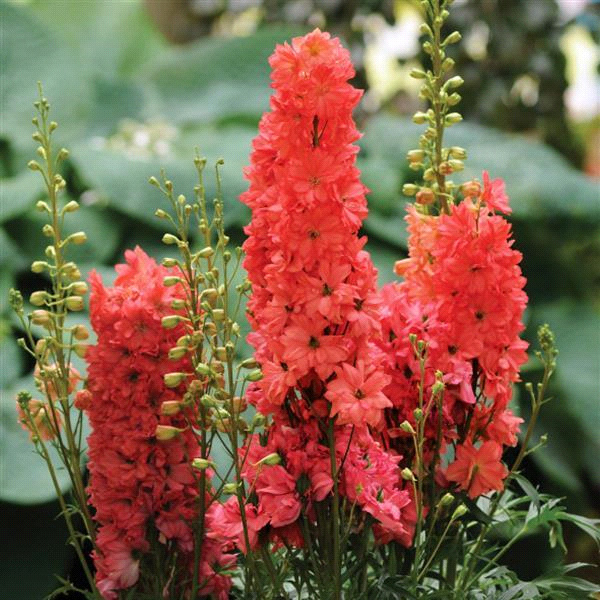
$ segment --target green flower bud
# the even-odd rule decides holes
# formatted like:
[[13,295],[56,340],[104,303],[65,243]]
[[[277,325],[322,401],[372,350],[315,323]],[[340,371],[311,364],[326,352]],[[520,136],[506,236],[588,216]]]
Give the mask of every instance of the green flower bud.
[[64,301],[66,306],[68,310],[74,311],[78,311],[83,310],[84,306],[84,300],[79,296],[68,296]]
[[35,306],[43,306],[48,296],[47,292],[43,291],[34,291],[30,296],[30,303]]
[[64,241],[68,241],[73,243],[77,245],[80,245],[86,242],[87,238],[86,233],[82,231],[69,235],[68,238]]
[[170,245],[178,244],[180,240],[174,235],[169,233],[165,233],[162,238],[162,242],[165,244]]
[[418,189],[418,186],[414,184],[404,184],[402,190],[404,195],[409,196],[413,196],[417,193]]
[[198,470],[204,470],[214,466],[214,463],[210,460],[199,457],[192,460],[192,467]]
[[185,379],[187,375],[182,372],[171,372],[173,373],[168,373],[164,375],[164,382],[167,388],[174,388],[179,386]]
[[252,382],[256,382],[262,379],[263,375],[261,370],[260,369],[256,369],[256,370],[250,372],[250,373],[246,375],[245,379],[248,381]]
[[79,203],[74,200],[71,200],[63,207],[62,212],[65,213],[71,213],[76,211],[80,208]]
[[183,317],[176,315],[170,315],[162,318],[161,323],[163,328],[170,329],[176,327],[183,319]]
[[452,504],[454,500],[454,496],[450,493],[446,493],[440,500],[439,505],[441,507],[447,507]]
[[400,425],[400,429],[405,432],[411,434],[415,434],[415,431],[413,427],[409,421],[405,420]]
[[454,511],[452,515],[451,520],[454,520],[459,518],[468,512],[466,505],[462,504],[460,504]]
[[48,267],[48,263],[43,261],[34,261],[31,266],[31,271],[35,273],[41,273],[45,270],[44,269]]
[[407,467],[407,468],[402,469],[401,474],[402,478],[406,481],[415,481],[415,478],[413,473],[411,469]]
[[178,360],[182,358],[186,355],[188,351],[186,347],[178,346],[171,348],[168,353],[168,355],[169,359],[174,360]]
[[181,433],[186,430],[172,426],[164,425],[157,425],[155,432],[156,439],[159,441],[169,441],[177,437]]
[[172,416],[178,414],[181,410],[181,403],[177,401],[164,401],[161,405],[161,414],[167,416]]

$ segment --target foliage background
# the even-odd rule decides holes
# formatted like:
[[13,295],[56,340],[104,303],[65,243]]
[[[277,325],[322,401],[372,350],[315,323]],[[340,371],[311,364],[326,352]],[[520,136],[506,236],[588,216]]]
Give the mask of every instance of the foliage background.
[[[90,241],[75,256],[86,271],[96,266],[108,282],[125,249],[139,244],[158,259],[162,254],[160,222],[152,216],[162,199],[146,180],[164,167],[180,193],[191,194],[194,183],[193,150],[196,145],[212,162],[223,155],[228,224],[233,239],[241,240],[248,213],[236,198],[246,188],[242,173],[261,112],[268,108],[268,58],[275,44],[320,25],[342,36],[358,66],[356,85],[368,89],[357,116],[364,132],[360,164],[370,195],[370,215],[365,225],[369,249],[380,271],[380,284],[394,279],[393,262],[405,255],[404,199],[400,187],[412,177],[404,154],[416,145],[420,130],[407,116],[420,105],[407,72],[418,63],[418,4],[410,0],[342,2],[338,0],[254,1],[130,0],[104,1],[34,0],[0,3],[0,353],[0,511],[1,583],[6,599],[35,600],[52,591],[54,573],[71,573],[72,563],[48,477],[16,421],[14,398],[17,389],[30,386],[30,364],[15,344],[20,332],[8,309],[7,292],[14,285],[29,293],[44,283],[28,271],[31,261],[44,253],[39,218],[33,207],[41,192],[39,177],[24,168],[34,150],[30,123],[37,79],[42,81],[59,125],[58,139],[72,151],[66,174],[69,195],[83,204],[71,221],[74,230],[85,229]],[[461,110],[468,120],[450,131],[449,143],[466,147],[470,156],[462,179],[481,175],[482,168],[505,179],[514,210],[512,220],[532,302],[526,316],[528,339],[538,324],[547,320],[556,332],[560,353],[553,400],[543,413],[539,431],[549,433],[549,445],[526,464],[527,474],[546,491],[565,497],[569,510],[600,517],[600,296],[600,201],[598,181],[581,170],[598,175],[598,64],[591,64],[587,89],[581,82],[581,66],[590,61],[584,50],[598,40],[600,17],[597,3],[574,0],[566,12],[551,0],[457,0],[453,20],[465,39],[455,59],[466,82]],[[548,551],[547,540],[534,535],[515,547],[507,559],[523,577],[534,576],[560,558],[561,550]],[[572,531],[569,560],[599,561],[596,550]],[[535,364],[527,365],[525,378],[537,376]]]

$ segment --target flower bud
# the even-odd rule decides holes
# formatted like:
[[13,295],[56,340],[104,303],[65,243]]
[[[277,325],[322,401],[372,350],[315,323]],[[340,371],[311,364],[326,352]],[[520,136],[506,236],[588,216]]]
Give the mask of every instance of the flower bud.
[[254,369],[258,367],[258,362],[253,358],[249,358],[244,360],[240,363],[240,367],[246,369]]
[[168,213],[162,209],[158,208],[155,212],[154,214],[156,217],[165,219],[168,218]]
[[40,212],[44,212],[44,211],[49,213],[51,212],[50,208],[46,202],[39,200],[36,204],[36,209]]
[[37,161],[33,160],[32,160],[27,163],[27,166],[30,170],[35,171],[42,171],[41,167]]
[[168,268],[170,268],[174,267],[179,263],[176,259],[168,257],[166,257],[162,259],[162,265]]
[[79,203],[74,200],[70,200],[63,208],[62,211],[64,213],[69,213],[77,211],[79,208]]
[[429,188],[423,187],[417,193],[415,198],[417,203],[423,205],[431,205],[435,200],[435,195],[433,191]]
[[177,427],[165,425],[157,425],[155,433],[156,439],[159,441],[168,441],[173,439],[177,437],[181,433],[186,430]]
[[176,315],[169,315],[161,318],[161,324],[163,328],[167,329],[171,329],[177,326],[183,319],[183,317]]
[[51,321],[51,315],[48,311],[44,310],[34,310],[31,314],[31,322],[36,325],[45,326],[43,327],[50,325]]
[[239,486],[239,484],[234,482],[230,482],[230,483],[225,484],[222,489],[222,491],[226,494],[236,494]]
[[252,419],[252,428],[255,429],[263,426],[266,422],[266,417],[260,413],[256,413]]
[[54,233],[54,231],[53,227],[49,224],[45,224],[42,228],[42,232],[44,236],[49,237],[53,237]]
[[481,192],[481,186],[479,182],[472,180],[462,184],[461,189],[462,194],[466,197],[478,197]]
[[411,434],[415,434],[415,431],[413,427],[409,421],[405,420],[400,425],[400,429],[405,432]]
[[165,244],[170,245],[178,244],[180,240],[174,235],[169,233],[165,233],[162,238],[162,242]]
[[281,456],[277,453],[270,453],[252,465],[255,467],[262,465],[272,466],[277,465],[281,463]]
[[200,364],[196,365],[195,370],[197,374],[206,376],[211,374],[212,370],[211,369],[207,364],[203,363],[198,363]]
[[463,78],[457,75],[446,81],[443,87],[444,91],[449,90],[451,90],[459,87],[464,84],[464,82]]
[[218,360],[223,361],[227,360],[227,352],[225,347],[218,347],[214,349],[214,355]]
[[214,255],[214,250],[211,246],[207,246],[201,250],[197,253],[199,257],[204,258],[208,258]]
[[171,301],[171,308],[174,310],[182,310],[185,308],[186,304],[185,300],[178,298],[176,298]]
[[85,325],[80,324],[75,326],[72,330],[73,335],[74,339],[81,341],[85,340],[89,338],[89,331]]
[[415,478],[413,473],[411,469],[407,467],[403,469],[402,468],[401,474],[402,478],[406,481],[415,481]]
[[443,46],[450,44],[454,44],[459,42],[462,38],[461,34],[457,31],[454,31],[448,36],[446,38],[442,43]]
[[440,499],[439,506],[442,507],[446,507],[450,506],[453,502],[454,498],[453,494],[449,493],[447,493]]
[[166,287],[171,287],[176,285],[180,283],[182,283],[182,279],[180,277],[174,276],[165,276],[163,280],[163,285]]
[[47,266],[48,268],[48,263],[44,261],[34,261],[31,266],[31,271],[35,273],[42,273]]
[[417,193],[418,189],[419,189],[417,185],[413,184],[404,184],[402,190],[403,194],[407,196],[413,196]]
[[175,415],[179,413],[181,409],[181,403],[178,401],[164,401],[161,405],[161,414],[167,416],[171,416]]
[[204,470],[214,466],[214,463],[208,459],[197,457],[192,460],[192,467],[198,470]]
[[69,241],[77,245],[80,245],[86,242],[87,238],[85,232],[81,231],[69,235],[66,241]]
[[423,416],[423,410],[420,408],[416,408],[413,412],[414,417],[417,422],[419,422],[422,420]]
[[458,93],[454,92],[448,96],[446,101],[447,101],[448,106],[454,106],[458,104],[462,98]]
[[216,309],[212,310],[211,315],[214,321],[219,322],[224,321],[225,319],[225,311],[222,309]]
[[454,520],[459,518],[468,512],[468,510],[465,504],[461,504],[457,506],[452,515],[451,520]]
[[79,296],[69,296],[63,300],[68,310],[74,311],[78,311],[83,310],[84,306],[84,300]]
[[423,70],[414,68],[410,70],[409,74],[412,78],[417,79],[424,79],[428,76],[427,75]]
[[30,303],[35,306],[43,306],[48,296],[47,292],[43,291],[34,291],[30,296]]
[[77,344],[73,346],[73,350],[77,356],[81,358],[85,358],[88,349],[88,345],[82,344]]
[[445,124],[449,126],[460,122],[463,120],[462,114],[455,112],[446,115],[445,120]]
[[168,373],[164,375],[164,382],[167,388],[174,388],[179,386],[186,378],[186,374],[182,372],[171,372],[173,373]]
[[155,187],[160,188],[160,184],[158,180],[155,176],[151,176],[148,181],[149,184]]
[[407,157],[408,161],[413,162],[422,162],[424,158],[424,151],[421,149],[413,149],[415,150],[411,150],[407,153]]
[[414,114],[412,119],[415,124],[422,124],[426,123],[428,119],[428,115],[423,112],[419,111]]
[[78,281],[70,284],[68,289],[73,294],[81,296],[85,295],[88,291],[88,286],[86,282],[82,281]]
[[262,379],[263,375],[261,370],[260,369],[256,369],[247,374],[245,378],[248,381],[252,382],[256,382]]
[[174,360],[179,360],[184,357],[187,353],[188,351],[187,347],[181,346],[178,346],[171,348],[168,353],[168,355],[169,359]]

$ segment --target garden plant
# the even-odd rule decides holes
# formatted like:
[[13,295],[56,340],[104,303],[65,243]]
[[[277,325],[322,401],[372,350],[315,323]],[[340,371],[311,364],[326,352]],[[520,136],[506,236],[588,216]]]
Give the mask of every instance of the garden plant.
[[[110,285],[94,270],[85,281],[71,251],[86,241],[86,233],[68,226],[81,204],[65,195],[68,150],[56,147],[51,105],[40,87],[33,124],[38,157],[27,164],[43,181],[46,196],[35,205],[46,220],[41,231],[50,243],[30,267],[46,283],[26,300],[17,289],[10,290],[10,303],[25,334],[17,343],[35,363],[35,394],[24,390],[17,395],[17,417],[49,475],[86,581],[80,585],[62,577],[53,598],[69,592],[93,600],[285,599],[364,600],[415,598],[463,599],[592,598],[600,587],[577,574],[583,563],[566,564],[527,582],[501,560],[511,548],[534,530],[547,532],[549,546],[565,548],[562,524],[569,523],[600,543],[599,521],[567,512],[562,501],[533,486],[521,470],[524,458],[544,450],[546,436],[537,434],[538,416],[552,399],[548,387],[559,357],[551,323],[539,326],[534,349],[523,339],[526,281],[509,221],[511,206],[503,180],[495,177],[493,162],[476,178],[462,176],[469,148],[446,143],[446,129],[460,126],[461,79],[447,50],[462,38],[447,27],[451,0],[424,0],[421,33],[428,66],[412,71],[427,107],[412,117],[421,130],[406,158],[414,177],[405,186],[408,257],[395,261],[396,280],[379,287],[374,262],[365,248],[368,191],[357,165],[359,132],[352,115],[362,95],[350,82],[355,74],[350,55],[338,39],[318,29],[276,46],[269,60],[273,90],[269,110],[262,116],[244,175],[248,186],[238,200],[251,210],[244,241],[236,248],[227,229],[226,157],[211,163],[197,151],[188,164],[196,178],[192,197],[181,194],[167,170],[150,176],[149,184],[163,195],[163,206],[155,212],[168,253],[159,263],[140,247],[128,250]],[[529,358],[539,363],[540,381],[521,385],[521,371]],[[523,419],[510,402],[518,386],[529,402],[530,412]],[[90,324],[76,317],[89,297]],[[254,352],[243,358],[241,348],[247,341]]]

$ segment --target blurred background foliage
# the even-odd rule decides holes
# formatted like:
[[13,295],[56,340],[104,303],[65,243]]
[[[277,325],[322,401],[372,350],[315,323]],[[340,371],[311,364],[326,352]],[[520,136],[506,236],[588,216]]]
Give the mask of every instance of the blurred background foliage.
[[[0,2],[1,52],[0,211],[0,382],[2,389],[0,408],[0,546],[6,555],[0,566],[3,598],[37,600],[52,590],[52,573],[68,574],[71,562],[46,471],[15,420],[15,390],[30,386],[30,363],[16,345],[18,326],[7,308],[7,291],[14,285],[29,293],[42,284],[28,267],[44,251],[39,218],[33,207],[41,192],[39,177],[24,168],[33,153],[31,120],[36,81],[41,80],[60,126],[56,137],[72,151],[66,174],[68,194],[83,206],[69,221],[74,230],[85,229],[90,243],[78,248],[76,258],[86,271],[96,266],[108,282],[125,249],[139,244],[158,259],[165,252],[160,242],[162,224],[152,216],[162,198],[146,181],[164,167],[180,193],[191,194],[194,183],[193,150],[196,146],[212,161],[223,155],[228,225],[233,238],[241,241],[249,213],[236,199],[246,186],[242,174],[261,113],[268,108],[269,74],[267,59],[276,44],[319,25],[343,37],[357,66],[356,85],[367,89],[356,116],[364,133],[359,160],[365,184],[370,188],[370,215],[364,227],[382,283],[393,280],[393,262],[407,253],[402,185],[414,176],[405,163],[405,153],[417,144],[420,128],[411,123],[410,114],[421,106],[408,71],[420,64],[418,3],[411,0],[229,0],[117,1],[26,0]],[[553,400],[543,413],[539,433],[549,432],[549,445],[526,464],[527,475],[546,490],[565,497],[569,509],[591,516],[600,515],[600,194],[600,139],[598,54],[600,3],[583,0],[456,0],[451,24],[465,37],[455,56],[459,73],[466,79],[460,109],[468,120],[450,131],[448,142],[466,147],[470,155],[462,179],[481,176],[482,169],[505,179],[514,210],[512,218],[517,246],[522,252],[531,302],[526,316],[528,340],[539,323],[548,321],[557,334],[560,355]],[[531,536],[507,558],[524,577],[541,572],[561,556],[546,550],[546,541]],[[568,559],[597,562],[597,551],[572,532]],[[526,380],[539,375],[533,360],[525,369]],[[525,416],[528,408],[517,393],[517,404]]]

